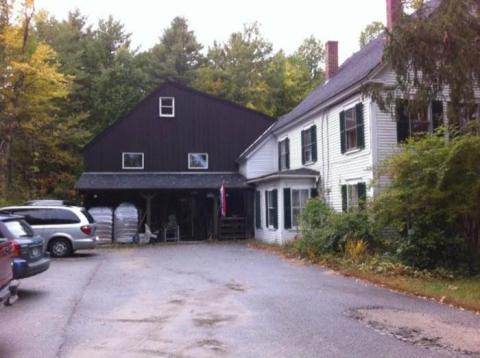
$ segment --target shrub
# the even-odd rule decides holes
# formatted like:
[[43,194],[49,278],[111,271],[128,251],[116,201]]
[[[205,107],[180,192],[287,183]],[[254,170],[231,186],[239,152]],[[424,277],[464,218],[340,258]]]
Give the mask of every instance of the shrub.
[[311,258],[324,254],[336,254],[344,252],[346,243],[350,241],[362,241],[373,248],[373,238],[371,225],[367,211],[363,210],[359,210],[345,213],[338,213],[329,208],[319,199],[312,199],[307,204],[301,218],[301,230],[302,238],[296,242],[297,249],[301,255]]
[[478,268],[478,261],[480,246],[480,137],[473,135],[456,136],[447,141],[444,136],[430,135],[423,138],[409,141],[403,146],[403,150],[389,158],[381,167],[378,174],[388,176],[391,180],[389,187],[376,199],[373,205],[376,223],[395,229],[400,238],[394,242],[398,256],[404,263],[423,269],[445,268],[455,270],[465,270],[469,273],[474,273]]
[[368,253],[367,252],[368,247],[367,243],[363,240],[350,240],[346,242],[344,250],[344,254],[345,258],[357,263],[362,261],[366,258]]

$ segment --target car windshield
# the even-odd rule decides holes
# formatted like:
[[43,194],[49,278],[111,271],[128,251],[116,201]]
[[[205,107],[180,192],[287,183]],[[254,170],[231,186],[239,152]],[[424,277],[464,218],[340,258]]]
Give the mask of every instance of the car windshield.
[[14,236],[18,237],[33,236],[33,232],[29,225],[23,220],[10,220],[5,222],[4,223],[7,228]]

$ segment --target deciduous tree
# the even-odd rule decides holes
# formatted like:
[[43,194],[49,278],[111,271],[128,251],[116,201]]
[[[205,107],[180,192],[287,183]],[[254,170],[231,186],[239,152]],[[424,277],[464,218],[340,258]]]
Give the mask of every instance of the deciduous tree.
[[[449,123],[459,123],[465,106],[475,101],[475,88],[480,88],[480,2],[476,0],[443,0],[439,2],[430,2],[414,0],[405,1],[417,10],[413,15],[403,15],[392,31],[387,33],[387,44],[384,56],[385,62],[391,66],[396,75],[396,86],[372,85],[365,88],[365,92],[372,95],[382,108],[387,110],[392,108],[395,98],[399,96],[410,98],[409,105],[410,109],[414,111],[420,108],[425,108],[431,100],[446,98],[446,93],[452,109],[449,113]],[[437,8],[432,7],[432,3],[439,3]]]
[[360,48],[362,48],[368,44],[371,41],[376,38],[385,31],[385,27],[383,23],[378,21],[374,21],[365,27],[365,28],[361,33],[359,38],[359,42]]

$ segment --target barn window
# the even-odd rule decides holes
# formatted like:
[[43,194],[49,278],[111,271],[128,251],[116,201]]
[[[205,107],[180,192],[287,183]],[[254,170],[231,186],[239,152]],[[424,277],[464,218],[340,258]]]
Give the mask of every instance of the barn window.
[[173,97],[160,97],[159,100],[159,113],[160,117],[174,117],[175,115],[175,98]]
[[188,156],[188,169],[208,169],[208,153],[189,153]]
[[144,169],[144,153],[129,152],[126,152],[122,153],[122,169]]

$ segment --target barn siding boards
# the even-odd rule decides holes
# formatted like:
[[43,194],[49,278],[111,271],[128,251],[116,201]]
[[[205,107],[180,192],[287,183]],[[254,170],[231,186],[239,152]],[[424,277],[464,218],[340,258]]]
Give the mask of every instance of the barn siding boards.
[[[197,170],[203,172],[236,172],[238,168],[235,162],[239,155],[272,124],[272,119],[265,115],[242,107],[236,104],[213,97],[175,83],[167,82],[143,100],[126,115],[104,131],[84,148],[85,172],[122,172],[122,152],[144,152],[144,172],[193,172],[188,167],[188,153],[209,153],[209,166],[207,170]],[[175,116],[171,118],[159,116],[159,97],[175,97]]]

